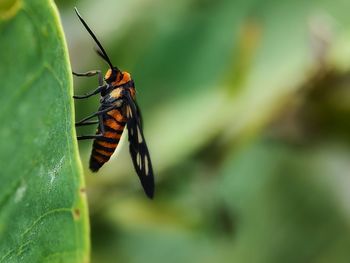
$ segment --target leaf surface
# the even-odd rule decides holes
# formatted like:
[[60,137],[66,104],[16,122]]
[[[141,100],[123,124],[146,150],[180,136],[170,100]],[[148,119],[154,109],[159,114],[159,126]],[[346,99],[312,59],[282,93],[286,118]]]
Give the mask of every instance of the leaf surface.
[[0,5],[0,77],[1,81],[0,114],[1,127],[0,132],[1,143],[0,152],[1,175],[0,194],[0,262],[88,262],[89,250],[89,239],[88,218],[84,184],[75,136],[72,98],[72,80],[65,41],[57,11],[52,1],[27,0],[3,1]]

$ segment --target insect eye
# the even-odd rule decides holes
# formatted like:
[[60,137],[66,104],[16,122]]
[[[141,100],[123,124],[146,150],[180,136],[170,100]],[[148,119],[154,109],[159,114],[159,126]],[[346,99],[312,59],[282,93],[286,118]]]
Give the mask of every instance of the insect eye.
[[113,82],[116,80],[117,76],[115,75],[117,75],[114,71],[111,76],[111,79],[109,79]]

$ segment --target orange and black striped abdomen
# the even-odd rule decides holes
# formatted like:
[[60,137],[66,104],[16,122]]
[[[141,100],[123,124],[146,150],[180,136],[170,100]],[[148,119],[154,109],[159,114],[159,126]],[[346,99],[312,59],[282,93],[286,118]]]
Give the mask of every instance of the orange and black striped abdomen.
[[[95,139],[93,143],[92,153],[90,159],[90,168],[93,172],[97,172],[104,163],[108,161],[118,145],[121,136],[125,127],[126,123],[126,119],[119,110],[112,110],[108,112],[103,116],[104,122],[104,128],[105,132],[103,137]],[[97,134],[101,133],[99,127],[97,130]]]

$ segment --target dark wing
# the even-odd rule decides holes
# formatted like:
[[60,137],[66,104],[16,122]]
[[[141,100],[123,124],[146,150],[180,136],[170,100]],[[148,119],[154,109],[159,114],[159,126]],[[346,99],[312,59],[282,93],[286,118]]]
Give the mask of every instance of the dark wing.
[[131,97],[129,92],[127,92],[126,96],[126,109],[128,134],[129,144],[129,149],[134,167],[139,177],[145,192],[148,197],[153,198],[154,192],[154,179],[152,166],[150,157],[143,133],[142,126],[142,122],[140,112],[138,107],[135,101]]

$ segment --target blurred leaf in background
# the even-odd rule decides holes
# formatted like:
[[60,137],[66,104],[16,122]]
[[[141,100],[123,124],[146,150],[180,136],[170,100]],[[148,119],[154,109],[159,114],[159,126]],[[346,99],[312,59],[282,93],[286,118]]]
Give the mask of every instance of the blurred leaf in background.
[[66,45],[57,11],[52,1],[32,0],[0,1],[0,73],[1,85],[0,108],[0,135],[1,141],[0,154],[1,174],[0,195],[0,262],[87,262],[89,258],[89,240],[88,217],[84,184],[73,126],[72,82]]
[[[105,46],[115,64],[132,73],[138,92],[138,101],[143,110],[145,133],[153,160],[157,183],[156,199],[152,202],[145,200],[132,167],[126,144],[121,144],[117,153],[97,176],[88,173],[87,162],[92,143],[81,144],[81,152],[87,174],[91,211],[93,252],[94,262],[173,262],[347,262],[349,257],[349,218],[350,204],[348,195],[350,154],[349,143],[350,91],[350,18],[348,14],[350,3],[343,1],[276,1],[184,0],[169,2],[154,0],[110,1],[74,1],[62,5],[61,11],[69,44],[73,70],[107,69],[106,65],[94,54],[92,41],[74,16],[73,4],[77,6]],[[98,97],[88,101],[76,103],[78,118],[97,110]],[[75,92],[81,94],[96,87],[96,80],[79,80],[75,82]]]

